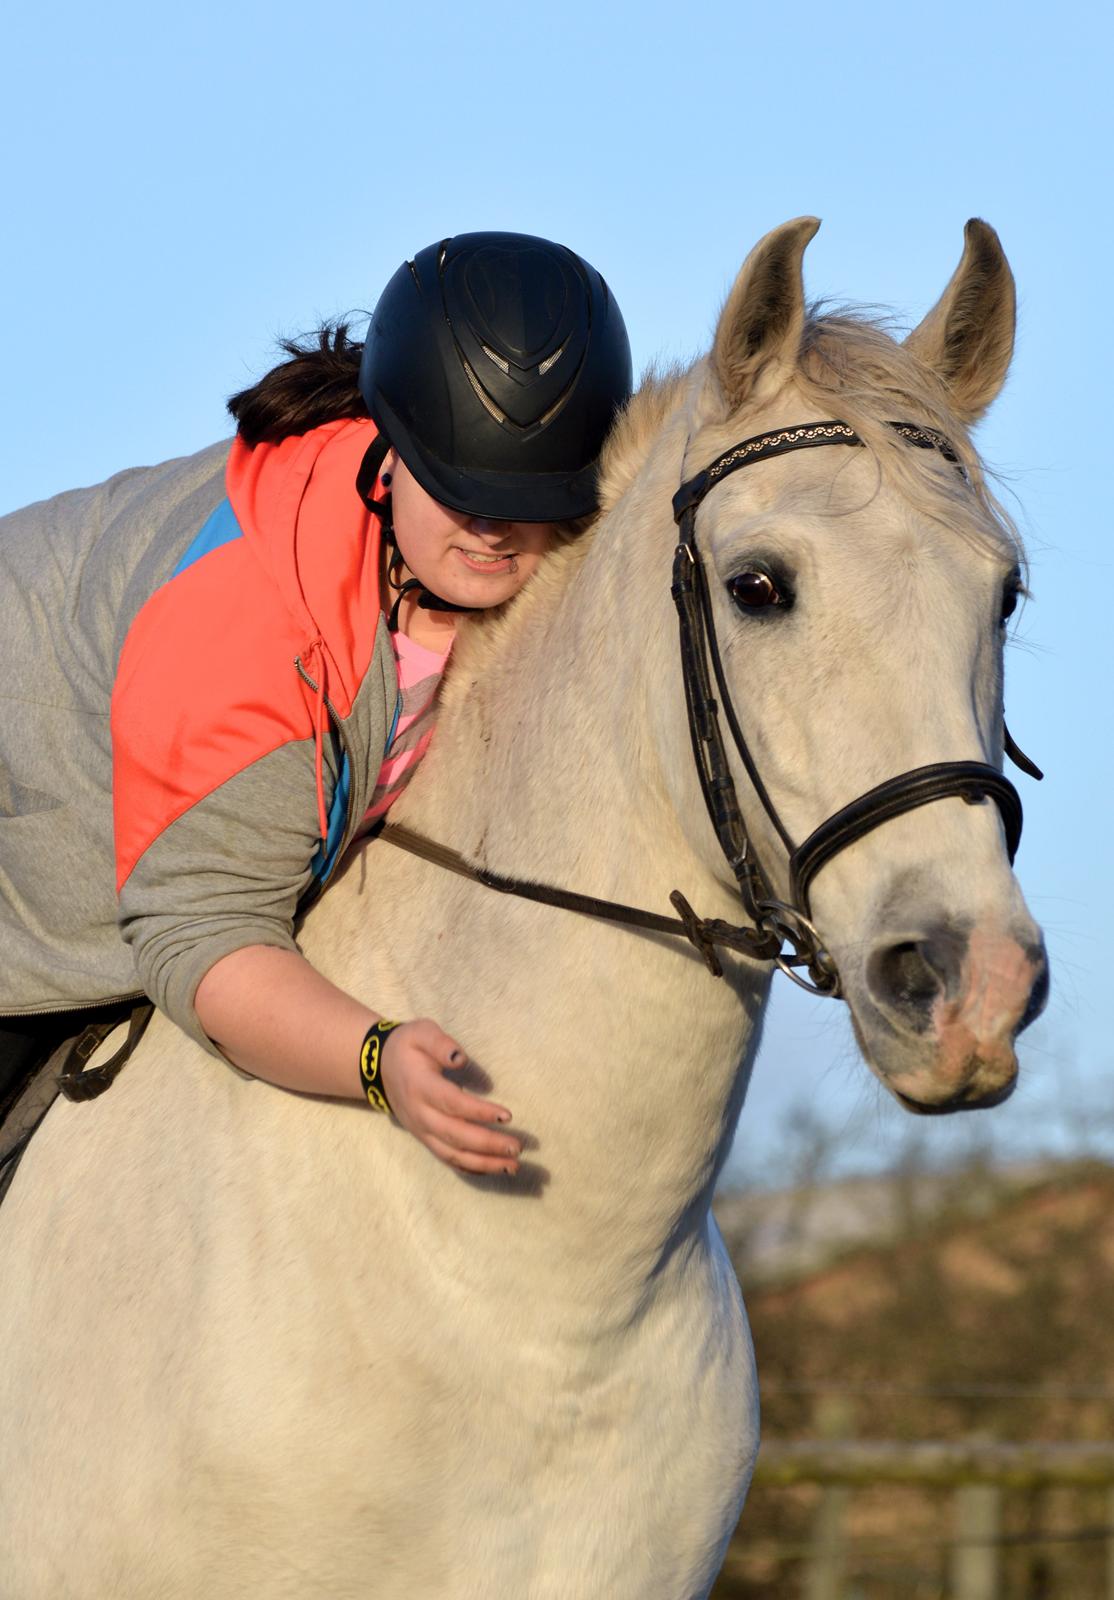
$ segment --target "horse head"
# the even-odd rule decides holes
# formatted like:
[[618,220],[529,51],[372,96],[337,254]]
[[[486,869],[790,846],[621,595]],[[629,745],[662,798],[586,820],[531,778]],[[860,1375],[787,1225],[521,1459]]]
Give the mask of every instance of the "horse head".
[[[832,446],[769,454],[702,489],[700,543],[727,692],[751,755],[751,771],[731,758],[747,832],[775,897],[791,902],[790,850],[841,809],[899,775],[961,762],[999,769],[1003,758],[1003,651],[1007,621],[1022,591],[1023,555],[1016,532],[991,493],[968,432],[1002,387],[1012,352],[1015,314],[1012,276],[994,230],[976,219],[967,224],[964,256],[938,304],[902,344],[877,323],[851,313],[829,314],[806,306],[800,267],[818,222],[807,217],[775,229],[749,255],[725,304],[709,359],[695,370],[679,407],[687,433],[682,478],[689,481],[743,440],[810,436],[802,426],[838,419],[854,432]],[[826,859],[810,885],[808,910],[837,970],[864,1056],[884,1085],[911,1111],[940,1112],[994,1104],[1008,1096],[1017,1077],[1016,1036],[1043,1008],[1048,984],[1044,945],[1012,872],[999,808],[954,792],[881,820]],[[691,846],[722,879],[726,870],[693,783],[688,728],[675,714],[658,719],[664,766]]]

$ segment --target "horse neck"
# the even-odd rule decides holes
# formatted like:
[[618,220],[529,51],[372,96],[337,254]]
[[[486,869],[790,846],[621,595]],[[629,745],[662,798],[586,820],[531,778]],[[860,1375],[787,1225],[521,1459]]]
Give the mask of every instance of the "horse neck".
[[[656,461],[613,512],[603,517],[588,538],[551,554],[520,599],[503,616],[464,624],[445,689],[433,749],[405,807],[407,824],[436,832],[474,861],[501,873],[558,881],[591,879],[587,892],[610,896],[646,892],[647,877],[669,876],[680,838],[648,733],[650,697],[669,682],[681,695],[669,586],[672,535],[664,522],[681,453],[675,463]],[[646,842],[649,852],[634,860],[633,840]]]
[[[674,702],[676,721],[685,726],[670,578],[674,536],[668,512],[683,450],[683,430],[662,450],[586,543],[552,556],[506,616],[466,627],[450,677],[432,750],[400,810],[400,820],[491,870],[669,913],[669,892],[680,886],[703,914],[738,920],[738,901],[688,846],[669,793],[657,736],[664,702]],[[630,1170],[650,1236],[675,1226],[679,1212],[707,1197],[742,1103],[744,1063],[765,990],[765,978],[736,964],[717,982],[690,946],[622,931],[569,912],[494,896],[461,900],[459,878],[422,879],[440,903],[425,905],[429,925],[461,915],[476,917],[474,991],[480,996],[511,991],[525,1001],[503,1036],[481,997],[469,1025],[453,1017],[462,1037],[486,1036],[499,1060],[523,1056],[523,1026],[532,1027],[527,1060],[500,1067],[499,1089],[515,1107],[525,1098],[540,1126],[568,1128],[568,1159],[584,1163],[583,1197],[601,1196],[597,1172]],[[576,1016],[576,1122],[570,1123],[569,1021]],[[668,1180],[666,1187],[638,1183],[656,1162]],[[658,1067],[647,1085],[647,1062]]]

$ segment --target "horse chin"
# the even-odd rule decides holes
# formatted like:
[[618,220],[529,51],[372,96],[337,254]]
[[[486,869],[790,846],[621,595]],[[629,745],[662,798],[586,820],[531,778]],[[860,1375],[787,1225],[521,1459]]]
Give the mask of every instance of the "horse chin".
[[921,1101],[903,1093],[891,1084],[886,1084],[887,1089],[902,1107],[913,1115],[928,1117],[946,1115],[962,1111],[989,1109],[1004,1103],[1013,1093],[1017,1083],[1017,1073],[1015,1069],[1012,1077],[999,1087],[972,1094],[970,1090],[963,1090],[947,1099],[936,1102]]
[[954,1030],[926,1034],[916,1039],[896,1035],[884,1024],[872,1027],[851,1009],[853,1028],[865,1061],[885,1088],[905,1110],[916,1116],[941,1116],[966,1111],[989,1109],[1004,1103],[1017,1087],[1018,1060],[1012,1037],[985,1042],[975,1041],[970,1035],[958,1039]]

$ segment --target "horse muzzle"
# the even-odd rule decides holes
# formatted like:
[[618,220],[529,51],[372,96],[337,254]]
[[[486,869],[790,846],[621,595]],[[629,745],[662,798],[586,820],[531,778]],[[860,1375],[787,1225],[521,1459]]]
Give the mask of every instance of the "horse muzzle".
[[918,936],[878,945],[868,956],[863,974],[866,1004],[851,1006],[862,1051],[886,1086],[906,1109],[919,1114],[938,1114],[996,1106],[1009,1096],[1017,1080],[1016,1037],[1044,1010],[1050,984],[1044,944],[1033,925],[1009,933],[977,926],[968,932],[943,922]]

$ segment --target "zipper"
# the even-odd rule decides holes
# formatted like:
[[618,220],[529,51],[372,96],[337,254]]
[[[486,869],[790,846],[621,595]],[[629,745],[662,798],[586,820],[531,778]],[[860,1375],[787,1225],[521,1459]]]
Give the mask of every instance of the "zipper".
[[99,1010],[126,1002],[149,999],[145,991],[141,989],[135,991],[94,1000],[83,1000],[59,1002],[16,1012],[0,1013],[0,1020],[7,1021],[70,1012]]
[[[319,686],[304,668],[300,655],[293,660],[300,677],[311,689],[315,695],[320,693]],[[322,696],[323,702],[331,717],[336,725],[336,730],[343,745],[343,735],[341,727],[341,720],[327,694]]]

